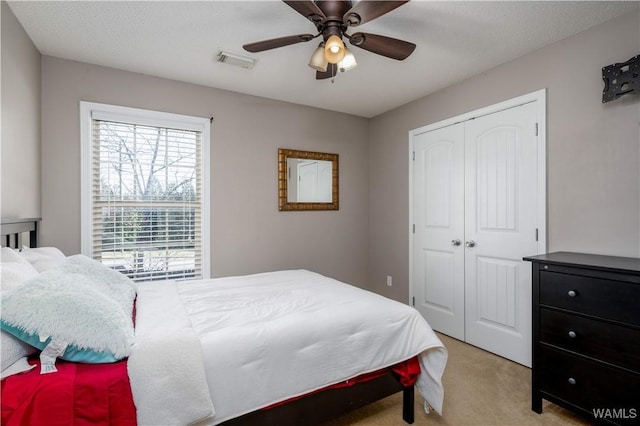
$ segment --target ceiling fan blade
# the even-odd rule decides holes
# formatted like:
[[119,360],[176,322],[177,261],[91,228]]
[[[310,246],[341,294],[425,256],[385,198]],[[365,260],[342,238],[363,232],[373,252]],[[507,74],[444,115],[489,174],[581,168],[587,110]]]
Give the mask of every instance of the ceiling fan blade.
[[338,66],[335,64],[329,63],[327,67],[327,71],[323,72],[319,71],[316,72],[316,78],[317,80],[326,79],[334,77],[337,73]]
[[374,34],[364,33],[355,33],[349,37],[350,43],[353,45],[377,54],[398,60],[404,60],[415,50],[416,46],[415,44],[401,40],[389,37]]
[[321,10],[312,0],[298,1],[291,1],[283,0],[285,3],[295,10],[300,14],[311,21],[315,24],[320,23],[325,17],[324,13]]
[[317,36],[310,34],[302,34],[296,35],[288,36],[256,42],[243,45],[243,48],[248,51],[254,53],[272,49],[290,45],[302,42],[307,42],[311,40]]
[[408,0],[402,1],[375,1],[361,0],[344,15],[343,22],[347,23],[351,26],[357,26],[363,24],[383,15],[408,2]]

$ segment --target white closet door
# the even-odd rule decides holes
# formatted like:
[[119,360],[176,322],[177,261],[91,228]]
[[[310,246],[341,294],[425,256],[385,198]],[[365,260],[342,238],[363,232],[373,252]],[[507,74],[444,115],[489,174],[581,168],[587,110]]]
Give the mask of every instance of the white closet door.
[[318,169],[317,162],[313,161],[306,161],[298,163],[298,185],[297,202],[313,202],[317,200],[318,176]]
[[413,181],[414,218],[415,228],[413,254],[413,274],[415,306],[434,329],[464,341],[464,245],[462,244],[464,236],[464,130],[462,125],[456,125],[417,135],[414,140],[415,157]]
[[318,187],[317,192],[318,196],[316,200],[318,202],[332,202],[332,161],[318,161]]
[[537,222],[537,163],[536,106],[534,102],[468,121],[465,125],[465,315],[465,341],[527,366],[531,366],[531,275],[529,262],[523,262],[522,257],[537,252],[536,232]]

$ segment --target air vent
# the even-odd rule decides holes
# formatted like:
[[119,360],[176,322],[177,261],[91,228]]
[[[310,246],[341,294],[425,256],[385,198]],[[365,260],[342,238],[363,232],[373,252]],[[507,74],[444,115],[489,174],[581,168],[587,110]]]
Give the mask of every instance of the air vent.
[[255,61],[254,59],[235,53],[220,50],[216,56],[216,61],[219,62],[244,68],[249,69],[253,68]]

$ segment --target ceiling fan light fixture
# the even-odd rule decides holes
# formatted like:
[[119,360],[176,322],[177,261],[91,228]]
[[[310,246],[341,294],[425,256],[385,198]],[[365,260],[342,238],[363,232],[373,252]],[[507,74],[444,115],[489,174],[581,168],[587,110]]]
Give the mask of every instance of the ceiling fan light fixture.
[[326,59],[328,63],[336,64],[340,62],[344,58],[345,54],[345,46],[340,37],[334,34],[327,39],[325,43],[324,54]]
[[317,71],[323,72],[327,71],[328,62],[325,57],[324,42],[321,42],[314,52],[311,57],[308,66]]
[[351,51],[347,48],[345,46],[345,53],[344,57],[340,63],[339,66],[340,71],[343,72],[348,71],[356,67],[357,63],[355,57]]

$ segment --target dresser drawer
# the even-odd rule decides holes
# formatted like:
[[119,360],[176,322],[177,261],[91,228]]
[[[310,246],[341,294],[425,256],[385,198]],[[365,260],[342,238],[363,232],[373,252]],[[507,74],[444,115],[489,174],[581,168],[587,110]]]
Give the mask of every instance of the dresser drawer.
[[640,326],[640,285],[631,283],[570,274],[546,271],[540,271],[540,304],[549,306],[553,306],[581,313],[633,324]]
[[[556,349],[542,345],[540,349],[540,390],[574,405],[581,407],[589,412],[596,408],[605,409],[627,410],[634,409],[637,414],[640,409],[640,374],[626,373],[618,369]],[[637,422],[637,418],[632,421]]]
[[636,329],[586,318],[550,309],[540,308],[540,341],[566,349],[638,372],[640,372],[640,329]]

